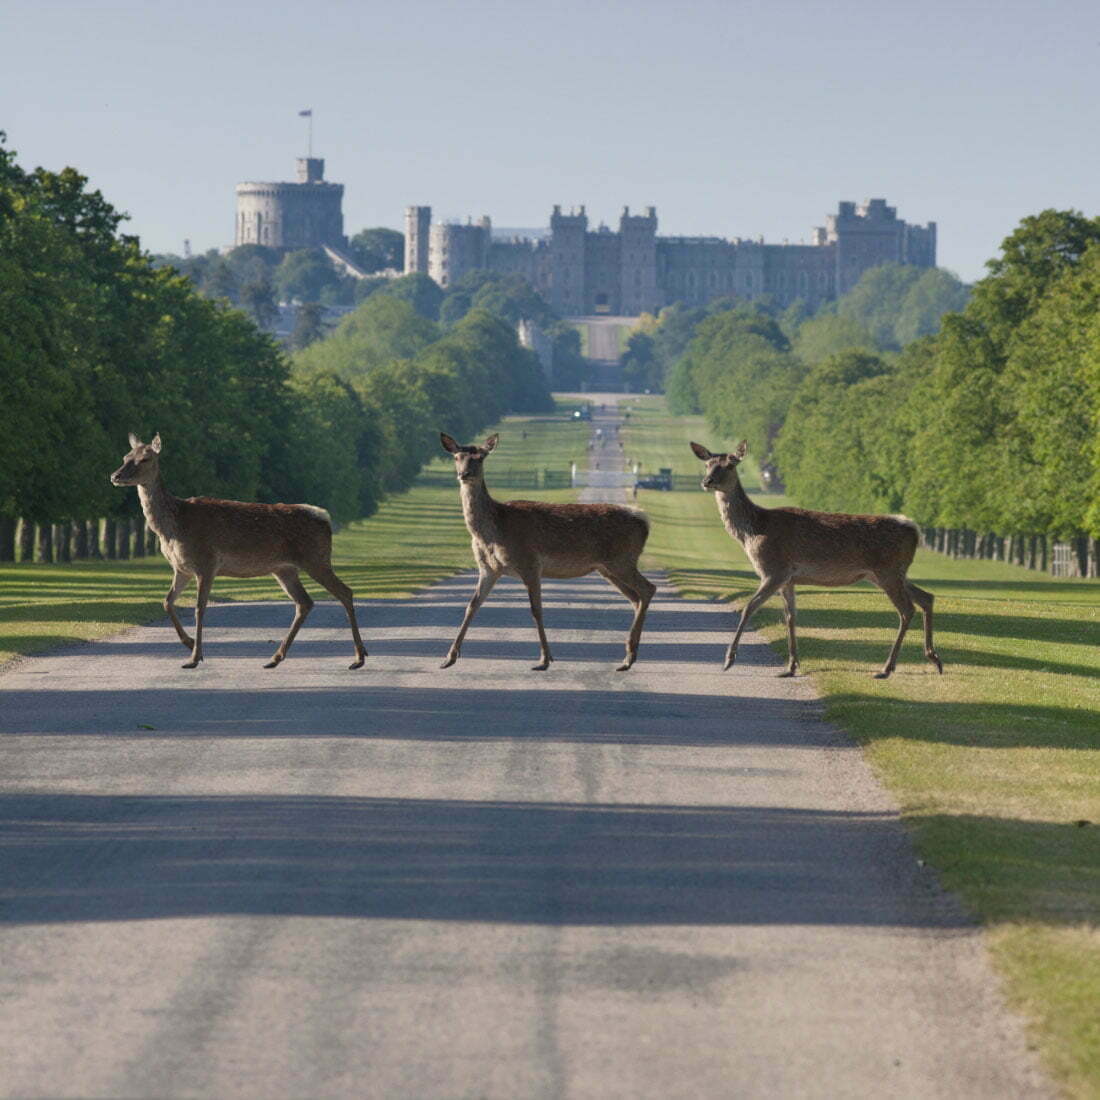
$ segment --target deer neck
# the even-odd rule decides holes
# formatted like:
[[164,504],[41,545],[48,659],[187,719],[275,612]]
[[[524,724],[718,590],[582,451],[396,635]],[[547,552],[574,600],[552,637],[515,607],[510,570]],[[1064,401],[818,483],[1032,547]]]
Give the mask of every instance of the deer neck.
[[738,478],[734,475],[735,483],[733,488],[727,491],[717,490],[715,494],[718,508],[723,524],[731,536],[741,542],[759,532],[762,509],[750,500]]
[[165,488],[158,472],[154,481],[149,484],[139,484],[138,489],[140,501],[147,525],[162,539],[175,539],[178,535],[179,501]]
[[496,502],[491,498],[483,478],[480,477],[473,481],[460,482],[460,491],[465,522],[471,534],[484,541],[496,541],[498,526],[496,518]]

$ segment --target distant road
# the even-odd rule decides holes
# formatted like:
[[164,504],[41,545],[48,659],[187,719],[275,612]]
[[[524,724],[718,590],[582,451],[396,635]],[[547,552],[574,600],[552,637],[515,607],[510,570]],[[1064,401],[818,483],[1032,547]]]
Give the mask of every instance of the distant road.
[[637,318],[627,317],[596,316],[571,319],[573,324],[586,326],[588,331],[588,358],[597,360],[616,361],[620,358],[620,329],[632,329],[637,323]]

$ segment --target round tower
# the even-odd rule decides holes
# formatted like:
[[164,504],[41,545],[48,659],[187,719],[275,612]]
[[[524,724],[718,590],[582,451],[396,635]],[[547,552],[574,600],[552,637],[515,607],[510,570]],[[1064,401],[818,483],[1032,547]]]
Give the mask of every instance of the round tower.
[[236,208],[235,245],[256,244],[282,250],[293,250],[330,245],[337,248],[346,248],[342,211],[343,185],[324,181],[324,160],[320,158],[301,158],[298,162],[298,182],[243,182],[236,186]]
[[405,213],[405,274],[419,272],[427,274],[429,267],[429,244],[431,224],[431,206],[408,206]]

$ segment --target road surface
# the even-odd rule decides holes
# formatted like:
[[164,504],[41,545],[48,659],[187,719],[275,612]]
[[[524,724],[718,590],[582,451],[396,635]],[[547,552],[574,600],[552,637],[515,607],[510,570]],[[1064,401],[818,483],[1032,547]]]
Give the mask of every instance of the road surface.
[[727,606],[680,601],[662,584],[633,671],[615,674],[630,616],[626,601],[597,578],[546,585],[546,622],[557,661],[546,674],[527,670],[538,652],[523,590],[505,580],[482,610],[453,669],[438,670],[473,584],[461,575],[408,600],[364,602],[360,616],[371,657],[362,671],[347,671],[351,647],[338,605],[319,604],[282,667],[261,669],[292,615],[288,602],[213,606],[208,616],[207,659],[196,672],[179,668],[187,655],[165,623],[19,663],[0,677],[0,1089],[5,1097],[407,1097],[424,1098],[1029,1097],[1047,1095],[1015,1019],[1005,1012],[978,933],[917,863],[895,811],[854,748],[825,722],[808,680],[778,680],[779,659],[749,634],[733,671],[719,671],[732,620]]

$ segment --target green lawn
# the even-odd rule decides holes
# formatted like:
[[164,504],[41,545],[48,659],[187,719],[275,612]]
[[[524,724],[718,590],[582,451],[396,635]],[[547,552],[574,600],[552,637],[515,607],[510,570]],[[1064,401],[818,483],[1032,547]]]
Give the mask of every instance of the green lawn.
[[[1056,579],[1007,564],[958,561],[921,550],[909,576],[935,594],[936,643],[947,673],[939,677],[922,656],[919,616],[906,640],[895,676],[876,682],[870,675],[884,660],[897,627],[897,615],[883,594],[869,585],[842,589],[799,588],[798,632],[802,667],[824,695],[829,719],[850,732],[865,748],[867,758],[900,803],[922,855],[988,926],[990,946],[1013,1001],[1028,1014],[1048,1065],[1072,1096],[1100,1096],[1100,582]],[[638,501],[654,522],[647,552],[650,566],[664,568],[684,595],[741,602],[758,584],[746,557],[720,524],[713,496],[705,492],[640,492]],[[681,472],[695,462],[685,444],[691,437],[717,450],[733,442],[714,439],[699,418],[669,418],[656,398],[635,405],[625,445],[649,469],[666,464]],[[784,656],[787,641],[776,600],[754,620]],[[755,500],[768,508],[785,502],[781,497],[762,495]],[[754,471],[745,470],[747,484],[756,485]],[[724,655],[716,646],[716,669]]]

